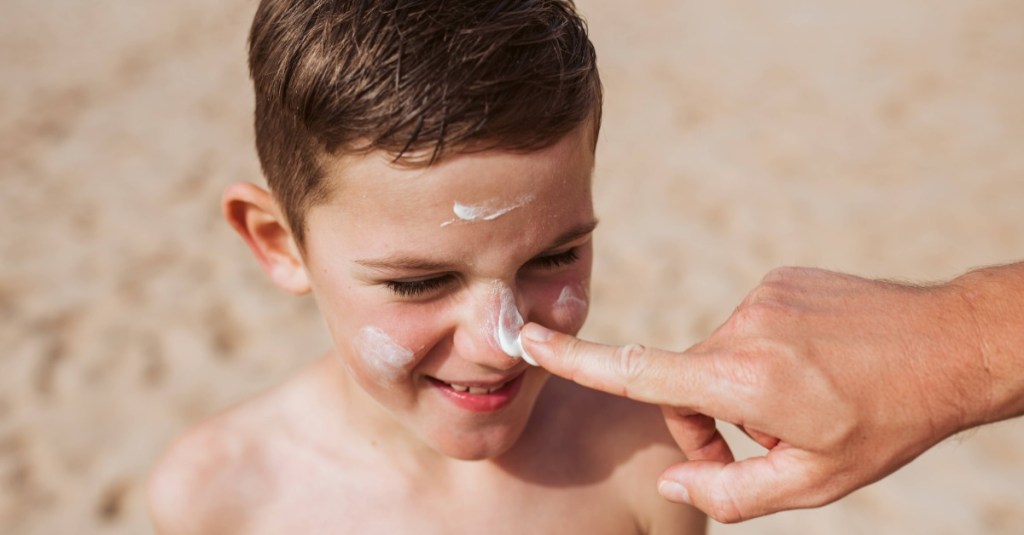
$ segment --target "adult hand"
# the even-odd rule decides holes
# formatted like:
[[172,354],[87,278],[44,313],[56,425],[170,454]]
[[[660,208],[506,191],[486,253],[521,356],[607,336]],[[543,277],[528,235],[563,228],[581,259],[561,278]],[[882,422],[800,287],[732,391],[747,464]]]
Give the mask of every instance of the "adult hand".
[[[523,332],[524,347],[545,369],[586,386],[661,406],[670,432],[690,461],[669,468],[660,476],[659,491],[669,500],[693,504],[720,522],[734,522],[782,510],[825,505],[893,472],[941,440],[969,427],[1024,413],[1024,357],[1024,264],[969,273],[947,284],[922,287],[866,279],[814,269],[785,268],[771,272],[708,339],[681,353],[634,346],[600,346],[529,324]],[[736,425],[768,450],[765,455],[737,462],[716,427],[715,418]]]

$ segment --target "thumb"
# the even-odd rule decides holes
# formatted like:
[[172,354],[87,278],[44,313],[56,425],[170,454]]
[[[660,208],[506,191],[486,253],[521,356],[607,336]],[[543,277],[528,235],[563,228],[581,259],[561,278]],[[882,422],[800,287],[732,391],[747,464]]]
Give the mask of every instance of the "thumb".
[[789,454],[792,450],[771,452],[767,455],[729,463],[710,461],[690,461],[675,465],[665,470],[658,482],[659,493],[670,501],[692,504],[720,523],[734,523],[784,510],[822,505],[828,501],[817,499],[821,492],[811,490],[817,488],[823,492],[825,486],[813,482],[797,459]]
[[552,373],[594,389],[644,402],[699,410],[707,400],[709,385],[719,383],[704,370],[703,361],[680,354],[632,344],[620,347],[597,344],[550,330],[535,323],[529,323],[522,330],[523,347],[540,365]]

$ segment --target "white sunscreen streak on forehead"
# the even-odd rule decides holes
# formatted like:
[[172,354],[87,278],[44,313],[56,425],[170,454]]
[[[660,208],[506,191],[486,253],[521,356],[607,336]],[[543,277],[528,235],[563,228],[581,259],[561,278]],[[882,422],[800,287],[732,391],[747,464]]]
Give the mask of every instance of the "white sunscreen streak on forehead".
[[398,344],[383,330],[374,326],[364,326],[359,332],[356,342],[356,348],[360,356],[381,373],[392,376],[401,374],[404,367],[413,361],[414,352]]
[[439,226],[443,227],[460,222],[492,221],[512,211],[522,207],[531,202],[536,198],[531,194],[519,198],[509,205],[499,206],[495,203],[486,203],[475,205],[469,205],[454,201],[452,210],[456,218],[444,222]]

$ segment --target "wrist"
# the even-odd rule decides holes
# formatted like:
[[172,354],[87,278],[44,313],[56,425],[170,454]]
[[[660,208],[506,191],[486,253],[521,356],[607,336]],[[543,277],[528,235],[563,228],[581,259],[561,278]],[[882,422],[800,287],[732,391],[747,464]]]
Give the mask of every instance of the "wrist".
[[972,333],[968,354],[960,356],[970,377],[984,377],[976,387],[981,388],[982,406],[968,407],[965,413],[965,428],[997,421],[1024,414],[1024,327],[1024,263],[971,271],[953,280],[949,285],[958,294],[970,316],[970,327],[966,330]]

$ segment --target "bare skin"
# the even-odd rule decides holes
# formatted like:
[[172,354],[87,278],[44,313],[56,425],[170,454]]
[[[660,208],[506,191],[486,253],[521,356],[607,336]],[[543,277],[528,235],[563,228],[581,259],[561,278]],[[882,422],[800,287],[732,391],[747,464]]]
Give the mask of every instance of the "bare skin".
[[[659,491],[669,500],[693,504],[720,522],[735,522],[783,510],[825,505],[893,472],[945,438],[971,427],[1024,415],[1024,267],[1024,263],[973,271],[945,284],[921,287],[871,280],[815,269],[785,268],[770,273],[708,339],[681,353],[632,346],[616,347],[596,345],[531,324],[524,329],[524,347],[549,371],[593,388],[660,405],[675,440],[691,461],[671,466],[660,476]],[[716,427],[715,419],[735,424],[768,450],[765,455],[737,462]]]
[[[306,243],[300,248],[272,194],[252,184],[237,183],[224,192],[223,212],[276,285],[293,294],[313,293],[334,345],[331,353],[281,386],[201,425],[174,445],[151,479],[150,503],[156,525],[162,535],[254,533],[701,533],[704,516],[694,508],[680,508],[660,498],[653,483],[662,467],[684,460],[655,407],[582,389],[508,353],[498,340],[503,329],[517,329],[525,318],[563,332],[578,332],[584,321],[595,219],[590,192],[594,128],[582,125],[551,146],[531,152],[492,150],[453,155],[423,168],[395,165],[391,156],[380,153],[339,155],[325,167],[333,193],[305,212]],[[562,295],[577,295],[578,303],[568,307]]]
[[461,461],[430,452],[411,453],[374,438],[345,433],[345,388],[359,388],[347,380],[335,357],[321,358],[281,387],[206,422],[178,441],[157,470],[150,484],[150,504],[160,535],[206,534],[355,533],[703,533],[706,518],[693,508],[684,510],[660,498],[652,482],[665,465],[683,460],[654,407],[587,390],[559,379],[548,381],[529,425],[517,443],[501,457],[480,461]]

